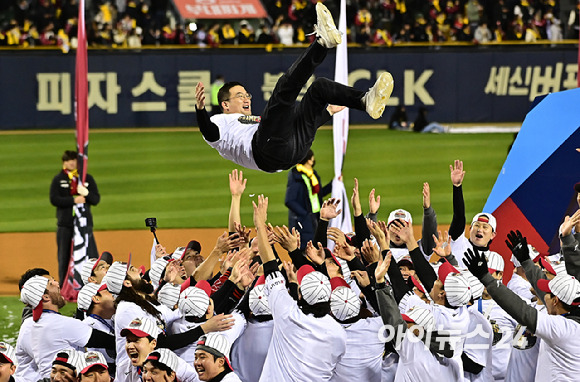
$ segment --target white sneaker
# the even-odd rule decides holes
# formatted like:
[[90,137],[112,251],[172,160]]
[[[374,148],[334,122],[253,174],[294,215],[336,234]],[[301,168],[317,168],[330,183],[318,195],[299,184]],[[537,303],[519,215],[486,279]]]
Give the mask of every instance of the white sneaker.
[[314,27],[318,41],[321,45],[329,49],[333,48],[342,42],[342,37],[340,32],[336,27],[331,13],[323,3],[319,2],[316,5],[317,19],[317,23]]
[[379,77],[373,87],[363,96],[362,101],[365,106],[367,112],[373,119],[377,119],[381,117],[386,106],[387,102],[391,95],[394,87],[394,81],[392,76],[389,72],[384,72]]

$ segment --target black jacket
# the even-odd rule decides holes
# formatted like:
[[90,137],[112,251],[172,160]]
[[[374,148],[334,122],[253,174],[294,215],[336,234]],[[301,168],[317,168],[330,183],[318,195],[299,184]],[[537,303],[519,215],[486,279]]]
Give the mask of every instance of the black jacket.
[[[63,171],[61,171],[53,178],[50,189],[50,203],[56,207],[57,226],[72,227],[73,225],[73,213],[72,209],[74,205],[74,197],[70,193],[70,181],[67,174]],[[86,198],[87,225],[92,228],[93,224],[93,220],[90,208],[91,205],[97,205],[100,200],[100,195],[95,181],[91,175],[87,173],[85,183],[89,184],[87,186],[89,193]]]

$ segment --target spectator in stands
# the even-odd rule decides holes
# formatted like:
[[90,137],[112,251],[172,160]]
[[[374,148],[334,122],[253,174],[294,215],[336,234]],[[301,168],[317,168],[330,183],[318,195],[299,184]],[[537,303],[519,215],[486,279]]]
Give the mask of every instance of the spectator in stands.
[[220,40],[221,44],[235,44],[236,42],[236,33],[234,29],[229,21],[226,21],[220,29]]
[[474,41],[478,43],[487,43],[493,40],[493,36],[487,25],[488,24],[484,21],[485,22],[480,23],[476,29],[475,28],[474,37]]
[[276,31],[279,43],[285,45],[293,45],[294,41],[293,42],[294,32],[294,28],[289,19],[285,18],[280,18],[282,19],[277,20],[276,27]]
[[256,42],[258,44],[271,44],[275,42],[275,37],[272,33],[271,29],[270,28],[266,23],[262,23],[260,26],[260,31],[259,29],[258,34]]
[[390,119],[389,124],[389,128],[395,130],[409,130],[409,120],[406,111],[405,106],[401,105],[397,105]]
[[240,29],[238,33],[238,44],[253,44],[255,41],[255,34],[253,28],[249,23],[247,20],[242,20],[240,23]]

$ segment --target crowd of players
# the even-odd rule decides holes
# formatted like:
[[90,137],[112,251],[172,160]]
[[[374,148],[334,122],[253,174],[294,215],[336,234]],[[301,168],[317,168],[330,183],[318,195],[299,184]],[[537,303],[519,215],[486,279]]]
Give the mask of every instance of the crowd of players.
[[[400,42],[435,42],[458,41],[481,43],[514,40],[527,41],[573,39],[578,37],[578,11],[574,10],[568,15],[561,14],[559,0],[450,0],[446,1],[408,0],[358,0],[347,2],[348,41],[363,44],[389,45]],[[316,19],[314,8],[316,0],[280,0],[263,2],[268,14],[268,18],[250,22],[246,20],[180,21],[171,1],[165,0],[87,0],[87,36],[91,46],[139,48],[143,45],[188,44],[214,47],[225,44],[309,44],[312,40],[311,32]],[[76,46],[78,0],[9,0],[0,3],[0,45],[24,46],[59,45],[65,50]],[[339,0],[323,1],[334,15],[339,14]]]
[[[465,174],[461,160],[449,166],[453,193],[453,219],[448,232],[439,232],[427,182],[423,187],[422,238],[415,239],[410,213],[400,208],[390,212],[386,221],[377,219],[381,199],[371,190],[368,213],[364,216],[356,181],[351,200],[355,232],[343,232],[328,223],[339,214],[340,200],[328,199],[323,203],[315,239],[301,251],[299,231],[267,224],[268,198],[261,196],[253,203],[255,235],[240,220],[240,202],[247,180],[235,169],[230,175],[231,202],[228,231],[218,238],[214,248],[203,256],[200,244],[194,240],[168,254],[165,247],[153,244],[149,271],[131,264],[131,259],[115,259],[108,251],[84,263],[81,276],[84,284],[78,295],[77,313],[74,318],[58,314],[65,304],[58,283],[45,269],[31,268],[20,279],[21,300],[26,304],[16,345],[0,342],[0,381],[181,381],[544,381],[575,381],[580,371],[580,311],[579,252],[580,209],[560,225],[561,253],[540,255],[515,228],[506,238],[496,237],[497,222],[491,214],[483,212],[473,217],[467,235],[462,185]],[[492,240],[505,241],[511,252],[515,270],[506,288],[502,283],[505,259],[488,248]],[[282,261],[275,249],[282,247],[292,261]],[[332,250],[321,245],[328,239],[335,245]]]

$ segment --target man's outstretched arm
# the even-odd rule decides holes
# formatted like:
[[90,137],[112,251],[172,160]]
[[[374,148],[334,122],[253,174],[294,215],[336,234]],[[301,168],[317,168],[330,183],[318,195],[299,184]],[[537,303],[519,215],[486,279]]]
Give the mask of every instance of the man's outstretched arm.
[[209,142],[214,142],[220,139],[219,129],[218,126],[211,121],[208,113],[205,107],[205,89],[203,84],[199,82],[196,87],[196,115],[199,128],[205,140]]

